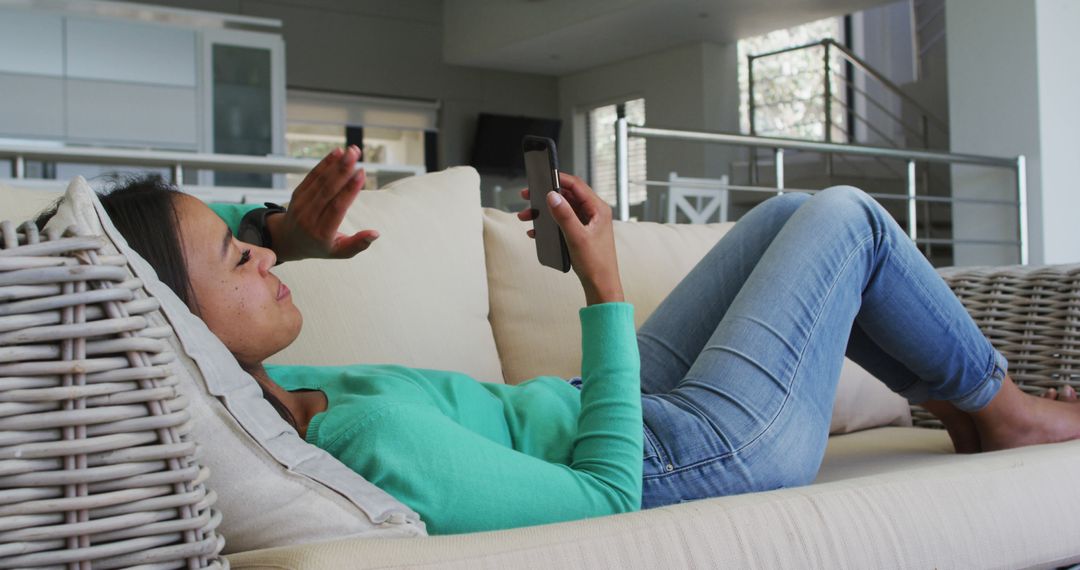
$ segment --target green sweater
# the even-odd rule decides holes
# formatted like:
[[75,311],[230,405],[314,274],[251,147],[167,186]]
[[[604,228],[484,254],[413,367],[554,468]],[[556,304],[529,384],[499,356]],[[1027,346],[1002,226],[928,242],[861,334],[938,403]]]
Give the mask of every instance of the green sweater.
[[[606,303],[579,310],[583,338],[582,387],[580,391],[557,377],[539,377],[517,385],[481,383],[461,373],[373,364],[327,367],[267,365],[267,373],[287,390],[318,389],[326,394],[329,408],[312,419],[305,438],[420,514],[432,534],[460,533],[542,524],[639,510],[642,484],[642,422],[639,369],[632,304]],[[213,207],[233,229],[248,207]]]

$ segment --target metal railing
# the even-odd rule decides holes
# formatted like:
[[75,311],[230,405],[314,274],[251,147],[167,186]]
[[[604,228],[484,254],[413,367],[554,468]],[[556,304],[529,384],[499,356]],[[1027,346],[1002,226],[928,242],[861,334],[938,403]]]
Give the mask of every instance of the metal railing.
[[[26,179],[26,161],[58,162],[93,165],[117,165],[153,168],[165,168],[169,170],[171,182],[179,186],[183,184],[185,171],[194,170],[205,170],[271,174],[305,174],[318,164],[318,159],[265,156],[235,155],[166,151],[135,150],[108,148],[59,147],[0,144],[0,160],[11,160],[11,179]],[[390,172],[416,176],[426,171],[423,166],[395,165],[362,162],[357,165],[371,172]],[[268,188],[228,188],[240,191],[272,190]],[[223,189],[223,187],[205,187],[209,189]]]
[[[671,186],[667,181],[629,181],[629,169],[628,142],[630,137],[717,144],[730,146],[770,149],[774,152],[776,187],[723,185],[729,190],[782,194],[793,189],[784,188],[784,150],[794,150],[904,160],[906,164],[906,194],[870,194],[878,200],[905,200],[907,204],[906,232],[915,243],[962,243],[1018,246],[1020,264],[1028,264],[1028,243],[1026,161],[1024,155],[1008,158],[914,149],[901,149],[860,145],[843,144],[718,132],[680,130],[632,125],[623,117],[616,120],[616,211],[618,220],[629,220],[629,187],[631,183],[649,186]],[[917,204],[922,201],[934,202],[993,204],[1017,208],[1018,235],[1016,240],[934,239],[917,237]],[[1016,200],[923,196],[916,195],[916,164],[921,162],[971,165],[1012,170],[1015,174]],[[799,190],[810,192],[817,190]]]
[[[755,77],[755,63],[763,59],[809,49],[822,49],[824,54],[822,67],[823,83],[822,92],[811,97],[797,99],[802,102],[811,102],[820,97],[822,102],[823,141],[834,142],[834,131],[839,131],[847,138],[847,142],[854,142],[855,124],[861,124],[891,146],[900,148],[914,146],[906,140],[896,141],[880,126],[873,124],[868,116],[857,111],[853,99],[857,97],[874,107],[880,115],[899,128],[904,135],[918,141],[922,148],[929,148],[931,143],[931,128],[936,129],[941,135],[948,135],[948,125],[932,112],[873,67],[833,39],[827,38],[822,40],[759,54],[748,55],[748,107],[750,134],[759,135],[757,115],[760,108],[775,106],[789,101],[773,101],[760,103],[755,94],[758,81]],[[918,113],[918,125],[911,125],[857,84],[853,76],[849,77],[856,69],[876,81],[882,88]],[[851,72],[840,73],[832,67],[833,56],[838,56]],[[834,102],[844,106],[843,117],[835,117],[833,110]],[[847,96],[842,99],[836,95],[839,89],[845,90]],[[840,82],[836,89],[832,84],[835,78]]]

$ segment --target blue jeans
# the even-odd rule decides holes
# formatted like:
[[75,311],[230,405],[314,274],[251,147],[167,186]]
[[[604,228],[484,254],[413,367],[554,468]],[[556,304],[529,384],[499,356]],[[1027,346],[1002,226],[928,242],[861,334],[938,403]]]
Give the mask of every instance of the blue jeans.
[[711,497],[810,484],[814,480],[824,454],[836,388],[845,354],[915,404],[931,399],[948,400],[961,410],[974,411],[986,406],[1001,387],[1007,362],[989,343],[952,292],[889,214],[863,191],[850,187],[833,187],[815,195],[787,194],[767,200],[744,216],[683,279],[638,331],[644,427],[643,508]]

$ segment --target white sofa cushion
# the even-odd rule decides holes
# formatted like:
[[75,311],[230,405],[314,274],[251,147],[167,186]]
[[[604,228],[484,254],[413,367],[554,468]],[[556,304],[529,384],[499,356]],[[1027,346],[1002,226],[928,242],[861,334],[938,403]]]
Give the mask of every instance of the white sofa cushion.
[[54,184],[46,185],[37,184],[32,187],[28,187],[28,181],[19,180],[0,181],[0,219],[20,222],[32,219],[40,212],[45,209],[58,199],[63,193],[63,187],[57,189]]
[[112,224],[93,191],[81,177],[72,182],[57,214],[47,227],[80,226],[93,234],[102,235],[126,258],[133,276],[142,280],[146,293],[160,301],[162,309],[149,316],[155,325],[170,326],[175,334],[169,340],[178,358],[176,371],[182,392],[190,398],[191,438],[200,444],[200,461],[210,469],[209,487],[219,494],[218,506],[224,515],[220,530],[226,540],[225,552],[301,543],[346,536],[372,536],[395,537],[424,535],[424,528],[418,515],[318,448],[304,442],[274,411],[253,379],[241,369],[229,351],[156,275],[147,263],[133,251]]
[[386,363],[463,372],[483,381],[502,382],[503,374],[488,318],[489,307],[480,206],[479,178],[474,168],[460,167],[398,181],[379,191],[362,191],[344,219],[342,231],[349,233],[363,229],[378,229],[380,236],[369,249],[350,260],[307,260],[283,264],[273,271],[292,289],[294,302],[304,315],[304,326],[296,342],[270,359],[270,363],[335,365],[359,363]]
[[[524,234],[531,225],[523,223],[513,214],[484,208],[484,232],[491,305],[491,321],[507,383],[516,383],[540,375],[576,376],[580,373],[581,351],[580,329],[572,317],[584,302],[584,295],[574,272],[564,274],[537,263],[534,242]],[[640,222],[625,223],[615,222],[615,233],[620,272],[627,300],[635,305],[635,323],[640,326],[675,286],[731,227],[733,223],[696,225]],[[855,363],[846,359],[838,387],[830,433],[843,433],[884,425],[910,425],[910,409],[906,400],[891,391]]]
[[583,570],[611,569],[708,568],[1051,568],[1080,563],[1075,529],[1080,527],[1080,496],[1069,487],[1080,470],[1080,441],[972,455],[955,455],[943,430],[889,427],[830,438],[822,473],[828,475],[809,486],[702,500],[621,515],[472,535],[429,537],[410,541],[408,549],[393,540],[345,540],[230,556],[233,567],[256,568],[384,569],[398,568],[491,568]]

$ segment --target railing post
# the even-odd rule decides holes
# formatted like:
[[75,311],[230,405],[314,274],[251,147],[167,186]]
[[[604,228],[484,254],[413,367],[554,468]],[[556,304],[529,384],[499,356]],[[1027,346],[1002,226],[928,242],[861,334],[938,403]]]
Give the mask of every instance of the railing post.
[[616,202],[618,219],[624,221],[629,220],[629,192],[628,169],[628,125],[626,115],[622,115],[617,118],[616,125]]
[[182,186],[183,182],[183,164],[177,163],[171,166],[171,174],[172,182],[176,187]]
[[[753,55],[748,54],[748,115],[749,131],[752,136],[756,136],[756,112],[753,65],[756,59]],[[756,185],[758,177],[757,174],[757,155],[755,147],[748,147],[749,153],[748,169],[749,169],[748,177],[750,185]]]
[[16,179],[21,179],[25,177],[25,158],[21,155],[15,155],[12,160],[12,177]]
[[[931,215],[932,204],[929,200],[922,203],[922,214],[924,221],[924,237],[928,240],[924,250],[928,258],[932,260],[934,253],[934,244],[931,240],[933,239],[933,219]],[[919,173],[919,177],[924,193],[928,196],[933,196],[933,191],[931,187],[930,173],[931,163],[926,163]]]
[[755,93],[754,68],[755,56],[747,54],[748,80],[748,117],[749,131],[751,135],[756,135],[755,106]]
[[1026,165],[1026,157],[1023,155],[1019,155],[1016,160],[1016,172],[1018,211],[1018,224],[1020,247],[1020,265],[1027,265],[1029,260],[1029,246],[1027,202]]
[[[832,102],[830,44],[828,40],[822,40],[824,51],[824,130],[825,142],[832,142],[832,125],[831,102]],[[832,156],[831,153],[826,153],[825,157],[826,161],[826,174],[831,176],[833,172]]]
[[774,149],[775,172],[776,176],[776,185],[778,190],[777,195],[782,195],[784,187],[784,152],[783,148],[778,147]]
[[915,81],[920,81],[922,74],[920,56],[920,45],[918,33],[918,21],[916,5],[916,0],[908,0],[909,8],[908,12],[909,20],[909,24],[911,31],[911,46],[913,46],[912,55],[913,74]]
[[907,228],[910,239],[914,242],[917,238],[917,221],[916,217],[917,213],[916,190],[916,164],[914,160],[907,161],[907,185],[908,207],[908,219]]

